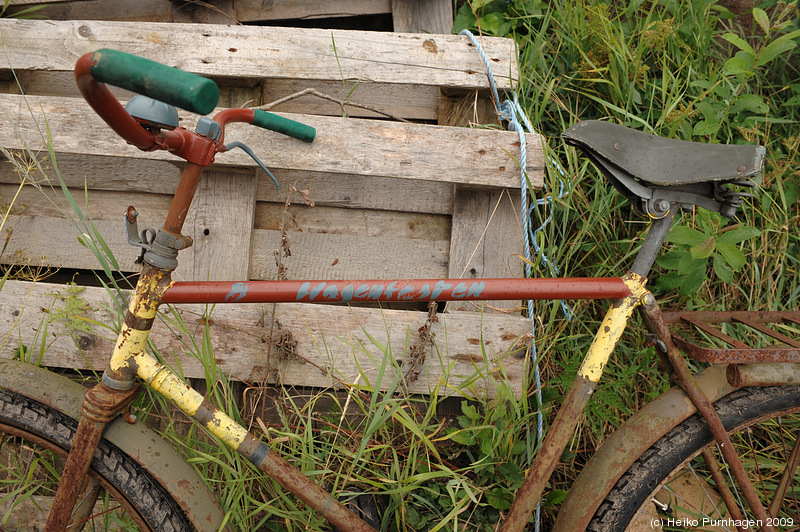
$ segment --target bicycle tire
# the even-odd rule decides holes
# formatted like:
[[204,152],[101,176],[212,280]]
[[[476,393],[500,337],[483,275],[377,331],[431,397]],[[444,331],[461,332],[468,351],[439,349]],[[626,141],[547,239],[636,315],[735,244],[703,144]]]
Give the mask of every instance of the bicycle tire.
[[[685,501],[686,506],[692,506],[694,515],[677,512],[670,506],[670,514],[660,513],[653,499],[660,495],[663,500],[668,481],[676,478],[707,446],[714,446],[713,436],[703,418],[697,412],[664,435],[639,457],[609,492],[587,528],[591,532],[616,532],[628,530],[639,519],[653,527],[664,526],[663,530],[697,530],[716,525],[732,523],[724,514],[704,515],[696,511],[703,501]],[[794,427],[794,433],[790,435],[790,444],[797,438],[797,428],[800,424],[800,386],[781,386],[783,387],[741,388],[718,400],[715,407],[724,425],[736,443],[735,436],[758,430],[757,424],[773,422],[780,417],[782,426],[788,424]],[[800,492],[790,489],[786,519],[787,527],[775,526],[779,530],[800,528]],[[800,471],[794,472],[795,484]],[[792,422],[787,424],[785,418]]]
[[[47,480],[48,468],[62,465],[78,423],[72,418],[44,404],[18,393],[0,389],[0,432],[2,436],[2,500],[10,498],[5,489],[22,478],[39,486],[25,487],[26,497],[36,498],[32,504],[37,507],[54,494],[52,478]],[[143,466],[103,437],[94,456],[89,474],[118,506],[109,505],[114,513],[97,518],[106,521],[113,520],[114,530],[188,531],[194,529],[178,504]],[[26,460],[29,464],[47,460],[49,465],[34,472],[28,471],[21,477],[11,477],[10,467],[23,464],[17,461],[22,450],[32,456]],[[10,507],[0,517],[4,520],[11,514]],[[18,511],[31,510],[29,505]],[[121,515],[117,508],[125,511],[125,516]],[[27,528],[31,525],[16,525]],[[36,452],[36,462],[32,457]],[[20,519],[30,518],[24,515]]]

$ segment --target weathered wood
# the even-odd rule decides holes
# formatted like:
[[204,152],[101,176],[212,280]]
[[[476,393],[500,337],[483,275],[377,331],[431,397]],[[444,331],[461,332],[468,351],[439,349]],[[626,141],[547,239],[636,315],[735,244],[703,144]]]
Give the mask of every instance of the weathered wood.
[[[523,240],[520,222],[519,193],[516,189],[493,192],[466,189],[457,191],[452,221],[450,255],[448,276],[452,278],[464,278],[523,277],[524,267],[520,256],[523,249]],[[520,309],[520,301],[487,301],[487,307],[497,309]],[[464,303],[453,304],[448,304],[448,310],[474,310],[481,306]]]
[[[352,216],[324,213],[318,217],[305,207],[293,206],[290,212],[299,212],[295,224],[289,224],[289,239],[292,256],[284,259],[289,279],[398,278],[409,277],[446,277],[449,245],[449,217],[385,212],[346,210]],[[235,175],[232,181],[203,184],[191,208],[185,233],[195,238],[195,245],[179,254],[180,266],[175,278],[181,280],[219,278],[222,274],[227,279],[274,279],[276,270],[273,252],[281,246],[279,229],[253,229],[252,214],[240,213],[252,207],[253,197],[246,198],[247,186],[237,186]],[[44,265],[56,268],[98,269],[98,263],[93,253],[78,243],[79,234],[94,232],[91,226],[77,227],[67,220],[75,218],[59,191],[47,193],[53,203],[39,191],[28,185],[17,196],[14,213],[7,222],[0,239],[6,247],[0,263]],[[165,218],[171,198],[165,195],[122,192],[92,191],[84,202],[82,190],[71,190],[80,206],[125,272],[139,271],[133,263],[139,252],[126,242],[122,217],[127,206],[133,204],[139,212],[140,229],[160,226]],[[261,206],[260,227],[275,227],[283,205]],[[9,204],[17,194],[17,185],[0,185],[0,204]],[[228,208],[213,204],[207,187],[218,187],[217,198],[229,195]],[[369,217],[377,218],[375,225],[364,219]],[[246,180],[249,176],[239,176],[238,181]]]
[[344,17],[382,14],[391,12],[390,0],[327,0],[323,2],[316,0],[279,0],[268,2],[261,0],[236,0],[236,19],[242,22],[297,19],[311,19]]
[[[386,390],[392,388],[403,363],[408,364],[408,349],[427,317],[426,313],[299,304],[276,306],[277,333],[284,337],[283,347],[273,347],[270,366],[278,372],[277,380],[288,385],[335,387],[356,383]],[[50,284],[7,281],[3,288],[3,306],[0,315],[0,356],[10,357],[20,344],[30,348],[29,354],[46,366],[101,369],[110,353],[114,332],[102,324],[120,323],[118,315],[109,309],[121,308],[103,288],[72,288]],[[519,398],[524,392],[525,350],[517,348],[517,341],[529,328],[529,321],[520,317],[457,313],[439,315],[439,321],[431,325],[434,346],[427,345],[425,363],[418,379],[407,388],[412,393],[462,394],[475,396],[496,394],[495,379],[505,381]],[[267,381],[266,353],[272,305],[217,305],[209,316],[202,305],[179,306],[175,312],[183,325],[179,327],[175,315],[165,312],[156,320],[151,337],[164,360],[173,365],[179,361],[183,376],[205,378],[202,360],[216,360],[219,372],[246,383]],[[199,348],[205,328],[214,350],[212,354]],[[377,378],[381,365],[388,371],[381,382]]]
[[207,171],[202,176],[185,222],[183,234],[194,238],[194,245],[180,254],[180,263],[175,275],[187,280],[234,280],[249,279],[251,240],[255,210],[255,199],[256,177],[253,171],[250,175],[229,172]]
[[[519,180],[519,170],[513,157],[519,152],[519,137],[515,132],[425,125],[361,119],[292,114],[291,118],[315,127],[318,132],[314,143],[309,144],[250,126],[230,125],[225,139],[244,141],[259,155],[269,167],[446,182],[491,187],[516,187]],[[164,151],[144,152],[132,148],[108,129],[104,122],[81,99],[50,97],[44,98],[0,95],[0,113],[9,119],[0,123],[0,145],[9,148],[22,148],[22,139],[34,150],[43,146],[42,133],[46,117],[56,151],[76,154],[117,156],[174,161],[174,156]],[[528,135],[528,172],[535,187],[543,182],[543,159],[539,135]],[[218,155],[217,160],[222,165],[255,168],[253,160],[239,149]],[[191,127],[194,117],[182,113],[182,124]]]
[[[433,241],[449,241],[451,231],[450,216],[424,214],[396,211],[381,211],[361,209],[345,209],[321,206],[308,207],[304,205],[298,194],[292,194],[292,202],[285,217],[285,226],[288,233],[301,232],[360,235],[374,237],[419,239]],[[279,230],[284,219],[284,204],[260,202],[256,205],[255,228],[269,230]]]
[[[291,256],[283,258],[283,265],[288,269],[287,276],[291,279],[357,279],[374,278],[383,279],[415,277],[420,278],[445,278],[447,273],[449,241],[445,240],[430,240],[380,237],[367,237],[359,235],[295,232],[288,234]],[[280,248],[280,232],[255,229],[253,233],[252,260],[250,266],[250,274],[253,279],[275,279],[276,269],[274,251]]]
[[428,33],[437,34],[450,33],[453,25],[453,3],[449,0],[391,0],[394,32]]
[[[455,35],[430,35],[247,26],[187,24],[134,24],[119,22],[81,21],[34,21],[1,19],[0,35],[9,55],[8,59],[14,69],[70,71],[80,55],[102,47],[119,49],[192,72],[214,77],[311,79],[316,80],[355,80],[406,84],[413,79],[417,84],[444,87],[484,88],[488,86],[482,60],[466,37]],[[517,77],[513,40],[485,37],[483,41],[484,50],[496,68],[496,81],[501,89],[511,87],[511,78]]]
[[[37,0],[25,0],[21,2],[16,0],[13,4],[43,4],[42,8],[35,13],[39,16],[51,20],[95,20],[135,22],[220,23],[232,24],[236,22],[234,5],[237,0],[214,0],[214,2],[194,2],[190,1],[176,2],[169,0],[59,0],[55,2]],[[13,14],[20,11],[21,7],[10,6],[9,13]]]
[[[387,84],[331,81],[269,79],[264,81],[264,88],[262,102],[268,104],[308,89],[314,89],[323,94],[342,101],[357,103],[404,119],[421,120],[436,120],[439,112],[439,88],[422,85]],[[280,104],[269,110],[280,112],[375,118],[385,118],[385,116],[367,109],[353,106],[345,106],[343,111],[341,104],[312,95],[303,95]]]
[[[317,172],[313,173],[298,171],[276,169],[274,173],[281,183],[296,183],[298,189],[306,190],[316,205],[355,209],[387,210],[414,213],[450,215],[453,209],[453,186],[448,183],[402,180],[378,177]],[[60,153],[57,157],[58,166],[65,184],[71,188],[104,191],[124,191],[171,195],[175,190],[180,174],[180,167],[174,162],[104,156],[88,156]],[[286,198],[286,191],[277,191],[272,181],[262,171],[257,171],[256,200],[261,201],[278,202],[282,204]],[[0,163],[0,183],[19,184],[20,178],[11,164]],[[58,187],[58,177],[51,167],[45,174],[52,184]],[[32,177],[39,181],[45,181],[45,176],[37,174]],[[146,203],[141,203],[142,208],[146,211]],[[411,197],[415,198],[413,202],[407,201]],[[246,173],[253,170],[240,170]]]

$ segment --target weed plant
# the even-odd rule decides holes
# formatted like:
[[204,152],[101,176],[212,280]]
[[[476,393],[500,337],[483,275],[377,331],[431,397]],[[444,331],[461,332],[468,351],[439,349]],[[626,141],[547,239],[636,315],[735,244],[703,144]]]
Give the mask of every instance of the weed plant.
[[[798,308],[800,253],[798,189],[800,94],[796,48],[798,29],[796,5],[772,1],[760,2],[748,26],[712,0],[663,0],[605,3],[582,1],[472,0],[459,9],[454,30],[469,28],[478,33],[513,37],[519,45],[520,77],[517,91],[531,121],[546,140],[548,191],[558,191],[565,172],[568,195],[532,213],[534,227],[550,215],[554,216],[542,234],[543,253],[558,264],[562,276],[617,276],[627,268],[641,243],[646,225],[588,162],[562,143],[559,133],[580,119],[604,119],[669,137],[705,142],[756,142],[766,146],[769,158],[755,198],[741,209],[736,221],[701,212],[685,213],[653,273],[651,284],[665,306],[717,310]],[[399,382],[388,377],[395,357],[385,356],[380,376],[367,376],[341,393],[252,386],[244,391],[245,410],[240,409],[242,391],[217,370],[213,348],[202,325],[189,327],[177,314],[163,313],[161,323],[187,339],[186,349],[205,364],[207,398],[256,431],[314,480],[340,494],[372,494],[381,508],[382,530],[493,531],[536,452],[536,405],[531,384],[522,400],[501,386],[492,400],[461,392],[460,413],[451,421],[437,417],[438,394],[423,398],[404,394]],[[215,445],[193,425],[182,424],[154,393],[136,407],[138,417],[160,426],[163,434],[178,447],[218,494],[230,522],[242,530],[326,530],[323,521],[237,455]],[[654,363],[655,357],[635,325],[619,347],[544,499],[544,531],[588,454],[635,410],[665,390],[669,383]],[[537,345],[545,382],[543,407],[548,414],[558,404],[592,338],[605,308],[597,303],[571,303],[574,318],[565,320],[559,305],[541,304],[531,310],[537,325]],[[3,153],[19,169],[21,186],[36,186],[59,206],[100,261],[98,277],[113,294],[121,288],[113,271],[119,267],[74,194],[63,185],[44,124],[42,134],[50,153]],[[258,416],[259,393],[269,393],[275,415],[269,424]],[[19,355],[36,362],[35,346],[19,346]],[[3,209],[0,227],[13,212],[13,205]],[[162,360],[175,366],[170,354],[160,353]]]

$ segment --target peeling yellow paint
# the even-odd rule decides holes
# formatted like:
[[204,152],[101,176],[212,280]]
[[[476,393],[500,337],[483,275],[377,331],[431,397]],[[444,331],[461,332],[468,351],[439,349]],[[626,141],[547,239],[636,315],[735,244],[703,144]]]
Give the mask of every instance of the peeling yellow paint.
[[[204,400],[203,396],[184,382],[165,366],[157,361],[153,356],[147,353],[141,353],[136,356],[139,377],[156,391],[168,399],[188,415],[197,418],[197,414]],[[223,412],[206,403],[205,414],[211,418],[205,423],[206,428],[232,449],[236,450],[248,434],[247,430]]]
[[584,377],[593,382],[598,383],[611,355],[622,334],[626,327],[628,320],[646,292],[645,285],[646,279],[636,274],[630,273],[622,278],[631,292],[631,296],[616,302],[608,311],[595,337],[577,375]]

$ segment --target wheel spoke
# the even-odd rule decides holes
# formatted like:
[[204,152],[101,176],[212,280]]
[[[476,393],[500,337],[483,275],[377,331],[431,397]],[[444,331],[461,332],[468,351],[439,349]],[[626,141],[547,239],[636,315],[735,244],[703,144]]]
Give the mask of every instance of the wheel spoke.
[[[800,438],[796,438],[795,442],[776,488],[769,506],[769,514],[773,517],[777,517],[779,509],[783,503],[790,484],[794,495],[794,483],[791,482],[800,461]],[[781,431],[783,447],[785,451],[785,441],[783,438],[783,432]],[[796,496],[794,496],[794,502],[796,507],[798,506]]]

